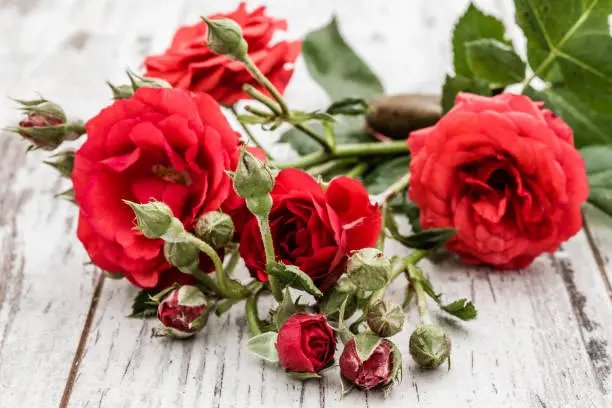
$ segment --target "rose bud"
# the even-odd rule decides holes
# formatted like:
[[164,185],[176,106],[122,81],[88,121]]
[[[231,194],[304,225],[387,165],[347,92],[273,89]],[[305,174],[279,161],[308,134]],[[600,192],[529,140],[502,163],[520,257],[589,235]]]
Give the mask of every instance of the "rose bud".
[[188,243],[180,242],[179,243],[165,242],[164,245],[164,255],[167,261],[172,265],[178,268],[188,268],[198,264],[200,260],[200,252],[196,247]]
[[208,29],[207,40],[207,46],[213,53],[226,56],[226,57],[240,61],[244,60],[247,55],[248,49],[248,45],[243,36],[241,27],[238,23],[231,19],[219,19],[211,20],[203,16],[202,19],[206,24]]
[[172,211],[165,203],[156,201],[144,204],[139,204],[125,200],[122,200],[132,208],[136,216],[138,224],[138,229],[142,232],[145,237],[152,239],[157,239],[161,238],[170,242],[182,242],[185,231],[182,223],[174,217]]
[[258,198],[265,196],[270,193],[274,185],[274,178],[269,167],[267,165],[245,149],[243,149],[239,160],[237,168],[233,176],[234,189],[239,196],[245,199]]
[[428,324],[424,324],[417,328],[411,335],[409,345],[409,350],[411,355],[414,360],[421,368],[434,369],[438,367],[443,363],[450,358],[451,344],[450,339],[444,329],[439,326]]
[[234,225],[230,216],[224,213],[216,211],[212,211],[204,214],[197,219],[194,233],[197,237],[206,242],[216,249],[223,248],[230,243],[234,235]]
[[396,334],[402,330],[404,323],[404,313],[401,307],[398,305],[386,300],[380,300],[369,307],[367,317],[367,323],[371,330],[382,337],[389,337]]
[[381,289],[388,281],[391,271],[391,266],[390,261],[386,258],[382,252],[374,248],[364,248],[353,252],[348,261],[347,266],[347,275],[352,282],[359,288],[363,290],[370,291]]
[[401,355],[397,349],[390,341],[383,339],[379,339],[378,343],[371,349],[369,355],[365,356],[360,356],[357,343],[364,339],[373,337],[369,334],[364,336],[358,336],[348,341],[345,346],[339,360],[340,370],[343,377],[358,388],[368,390],[377,387],[382,387],[386,385],[390,385],[399,378],[401,367]]
[[56,160],[52,161],[45,161],[44,163],[49,165],[56,169],[60,174],[64,177],[70,178],[71,176],[74,165],[75,154],[75,150],[70,149],[58,153],[52,156]]
[[333,331],[322,314],[315,315],[304,313],[297,313],[290,317],[280,328],[277,339],[276,346],[280,363],[288,372],[297,373],[317,373],[331,363],[335,352],[336,344],[335,336]]
[[19,122],[18,127],[9,128],[9,130],[19,134],[32,143],[34,149],[53,150],[59,146],[64,140],[75,140],[85,132],[82,122],[76,121],[68,124],[64,110],[59,105],[42,98],[33,101],[15,100],[22,105],[21,110],[26,113],[26,117]]
[[180,338],[190,337],[205,326],[208,314],[207,301],[203,293],[196,286],[185,285],[171,291],[159,304],[157,313],[157,317],[164,327],[164,333],[171,337]]

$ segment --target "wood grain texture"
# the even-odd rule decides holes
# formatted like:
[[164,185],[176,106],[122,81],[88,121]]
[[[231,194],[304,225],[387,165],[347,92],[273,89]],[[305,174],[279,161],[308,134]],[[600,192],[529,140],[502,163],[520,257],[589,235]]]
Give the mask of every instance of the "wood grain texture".
[[[612,337],[612,311],[606,277],[610,279],[611,227],[588,210],[589,229],[573,238],[556,255],[542,256],[527,270],[502,273],[461,264],[449,257],[426,263],[426,273],[447,298],[473,297],[481,315],[475,322],[460,324],[437,316],[453,338],[453,369],[424,372],[413,366],[408,353],[408,339],[417,317],[413,309],[404,332],[394,338],[404,356],[404,379],[385,402],[377,392],[353,393],[341,401],[339,378],[331,372],[324,380],[301,383],[286,376],[282,371],[247,354],[245,347],[249,334],[241,304],[221,319],[211,317],[205,330],[192,340],[174,341],[153,336],[158,323],[126,318],[136,290],[123,281],[97,281],[95,271],[83,267],[84,252],[74,237],[75,208],[52,199],[52,191],[59,191],[59,178],[39,164],[41,154],[23,155],[23,144],[11,139],[0,139],[1,150],[12,152],[0,168],[0,407],[53,407],[65,396],[61,406],[80,407],[304,407],[604,407],[612,405],[611,355]],[[163,51],[178,24],[196,22],[199,15],[235,8],[239,1],[92,0],[87,2],[72,0],[0,0],[0,35],[12,34],[12,41],[0,41],[0,87],[20,96],[39,90],[65,105],[76,116],[87,117],[109,102],[105,79],[122,82],[125,67],[138,67],[146,53]],[[342,32],[379,75],[389,92],[437,92],[451,61],[449,35],[455,20],[469,2],[438,0],[400,1],[313,0],[306,1],[266,0],[271,15],[289,19],[288,38],[297,38],[328,21],[333,11],[339,16]],[[325,94],[312,83],[300,59],[286,95],[291,106],[305,110],[318,108],[327,102]],[[510,0],[476,1],[479,6],[511,23],[514,14]],[[391,299],[401,300],[403,282],[397,281],[390,290]],[[0,121],[3,125],[11,117],[6,102],[0,101]],[[286,146],[274,145],[273,152],[283,158],[292,154]],[[272,145],[278,136],[257,132],[266,145]],[[408,251],[391,243],[389,253],[404,254]],[[524,41],[517,37],[518,50],[524,50]],[[41,40],[41,29],[53,24]],[[511,25],[513,37],[519,30]]]

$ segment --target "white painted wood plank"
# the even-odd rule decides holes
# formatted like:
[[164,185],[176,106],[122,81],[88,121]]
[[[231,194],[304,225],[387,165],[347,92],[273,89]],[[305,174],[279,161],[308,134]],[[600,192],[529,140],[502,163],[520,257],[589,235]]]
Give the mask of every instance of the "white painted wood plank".
[[[194,339],[180,342],[150,337],[156,322],[125,319],[135,291],[120,282],[107,282],[72,396],[71,406],[135,407],[150,406],[264,407],[273,404],[280,407],[442,406],[471,407],[493,406],[600,407],[606,404],[601,388],[610,393],[608,381],[597,381],[585,344],[591,334],[583,327],[584,319],[576,305],[576,293],[567,289],[573,285],[587,297],[584,311],[588,319],[599,323],[599,329],[592,336],[609,340],[610,312],[601,299],[602,284],[593,273],[593,259],[584,236],[580,234],[566,246],[567,254],[541,258],[524,272],[494,273],[482,268],[467,267],[450,260],[428,267],[432,280],[451,298],[472,294],[480,311],[480,318],[473,323],[456,325],[452,332],[454,344],[452,371],[422,372],[414,367],[408,356],[409,327],[395,340],[405,356],[405,379],[385,402],[375,393],[355,393],[340,401],[339,380],[330,374],[325,380],[302,384],[286,377],[281,371],[246,354],[244,348],[248,335],[242,309],[238,307],[220,320],[212,318],[203,333]],[[289,37],[299,37],[309,30],[326,22],[333,10],[339,14],[342,30],[383,79],[389,91],[437,91],[450,60],[448,37],[454,21],[467,2],[421,1],[417,2],[315,1],[306,2],[267,1],[271,15],[288,17],[290,25]],[[296,74],[286,92],[292,106],[308,109],[322,106],[326,100],[322,91],[314,89],[300,60]],[[188,2],[183,14],[184,21],[197,21],[197,16],[235,7],[238,1],[211,2],[204,4]],[[478,3],[508,21],[512,20],[510,2],[491,1]],[[402,294],[399,281],[394,287],[396,298]],[[570,266],[558,259],[569,257],[575,260]],[[395,252],[406,254],[406,250],[395,247]]]
[[607,280],[608,294],[612,299],[612,289],[609,284],[612,280],[612,218],[601,211],[591,206],[585,206],[584,213],[588,223],[588,235],[596,249],[596,256],[599,268],[602,274],[602,279]]

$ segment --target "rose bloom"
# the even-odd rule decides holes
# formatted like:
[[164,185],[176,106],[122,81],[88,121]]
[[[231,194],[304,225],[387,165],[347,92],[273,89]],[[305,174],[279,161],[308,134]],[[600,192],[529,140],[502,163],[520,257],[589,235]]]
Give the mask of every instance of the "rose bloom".
[[564,121],[525,96],[509,94],[487,97],[463,93],[457,96],[455,107],[434,126],[411,133],[408,142],[413,158],[411,164],[410,197],[421,209],[421,223],[424,228],[445,227],[457,227],[457,234],[445,247],[457,253],[464,262],[489,264],[500,269],[513,269],[526,267],[541,253],[554,251],[581,228],[582,222],[580,207],[589,194],[584,162],[574,146],[572,131]]
[[341,374],[352,383],[363,389],[369,390],[377,386],[388,384],[392,380],[393,362],[393,353],[391,344],[385,340],[381,340],[374,350],[369,358],[364,362],[360,360],[357,352],[355,340],[353,339],[347,342],[339,360]]
[[[371,204],[366,190],[362,184],[354,179],[346,177],[334,178],[325,191],[308,173],[295,169],[281,170],[275,180],[275,186],[271,192],[273,203],[269,219],[277,260],[289,264],[295,265],[308,275],[321,290],[325,290],[335,283],[344,270],[348,255],[351,251],[373,246],[377,239],[381,230],[381,215],[378,206]],[[261,281],[267,281],[265,253],[257,221],[253,217],[244,228],[240,242],[239,251],[252,275]]]
[[[200,214],[218,209],[230,194],[234,194],[226,171],[235,169],[239,155],[239,139],[226,120],[216,102],[206,94],[166,88],[139,88],[131,98],[116,101],[85,124],[88,139],[76,154],[72,178],[76,200],[80,208],[78,236],[95,264],[111,273],[120,273],[138,287],[151,288],[175,282],[193,282],[193,277],[181,273],[166,262],[163,253],[163,240],[150,240],[134,229],[134,213],[122,200],[144,203],[154,200],[162,201],[172,209],[174,215],[190,230]],[[210,261],[204,256],[205,262],[200,266],[208,272],[212,267]]]
[[303,313],[297,313],[290,317],[281,327],[278,333],[276,347],[281,365],[289,372],[304,372],[315,373],[326,367],[332,360],[335,352],[336,342],[333,330],[328,324],[324,316],[320,314],[314,315]]
[[[231,60],[224,56],[214,54],[205,44],[207,40],[207,25],[202,21],[194,25],[181,27],[176,33],[170,46],[163,55],[148,56],[144,63],[147,71],[146,76],[164,79],[175,87],[206,92],[220,103],[229,106],[241,99],[251,98],[242,91],[243,84],[247,83],[252,85],[262,92],[269,94],[247,71],[240,62]],[[301,50],[301,41],[289,42],[283,41],[270,45],[273,35],[279,30],[286,30],[287,26],[286,21],[274,19],[265,15],[265,7],[260,7],[249,13],[246,9],[245,3],[241,3],[237,10],[228,14],[218,14],[210,16],[209,19],[229,18],[235,21],[241,26],[245,40],[248,44],[248,54],[255,64],[280,92],[284,91],[293,73],[293,65]]]

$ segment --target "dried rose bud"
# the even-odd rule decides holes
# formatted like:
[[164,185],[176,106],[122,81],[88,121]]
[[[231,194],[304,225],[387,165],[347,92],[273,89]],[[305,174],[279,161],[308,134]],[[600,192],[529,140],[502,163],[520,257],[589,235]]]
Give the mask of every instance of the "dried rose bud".
[[171,291],[161,302],[158,307],[157,317],[164,327],[164,333],[172,337],[183,338],[190,337],[203,328],[206,323],[207,314],[207,301],[203,293],[196,286],[185,285]]
[[396,334],[402,330],[405,318],[402,308],[398,305],[386,300],[380,300],[369,307],[367,317],[367,322],[370,329],[382,337],[389,337]]
[[347,266],[347,277],[360,289],[368,291],[372,291],[380,289],[387,283],[391,272],[391,266],[390,261],[386,258],[382,252],[374,248],[364,248],[353,252],[348,261]]
[[223,248],[231,242],[234,234],[234,225],[230,216],[222,212],[212,211],[204,214],[198,218],[194,231],[194,233],[197,237],[206,242],[216,249]]
[[339,360],[340,369],[343,377],[358,388],[368,390],[374,388],[392,384],[399,377],[401,369],[401,355],[390,341],[384,339],[380,339],[366,357],[360,357],[358,350],[362,347],[357,343],[366,338],[361,335],[348,341],[345,346]]
[[429,324],[425,324],[417,328],[410,337],[409,348],[410,353],[415,362],[422,368],[432,369],[436,368],[449,359],[451,350],[451,341],[444,329],[439,326]]
[[41,99],[28,101],[22,100],[15,100],[22,105],[21,109],[27,116],[20,121],[17,127],[9,128],[9,130],[18,133],[33,144],[33,149],[53,150],[59,146],[64,140],[74,140],[86,132],[81,121],[77,121],[67,124],[66,116],[63,109],[59,105],[42,98]]

